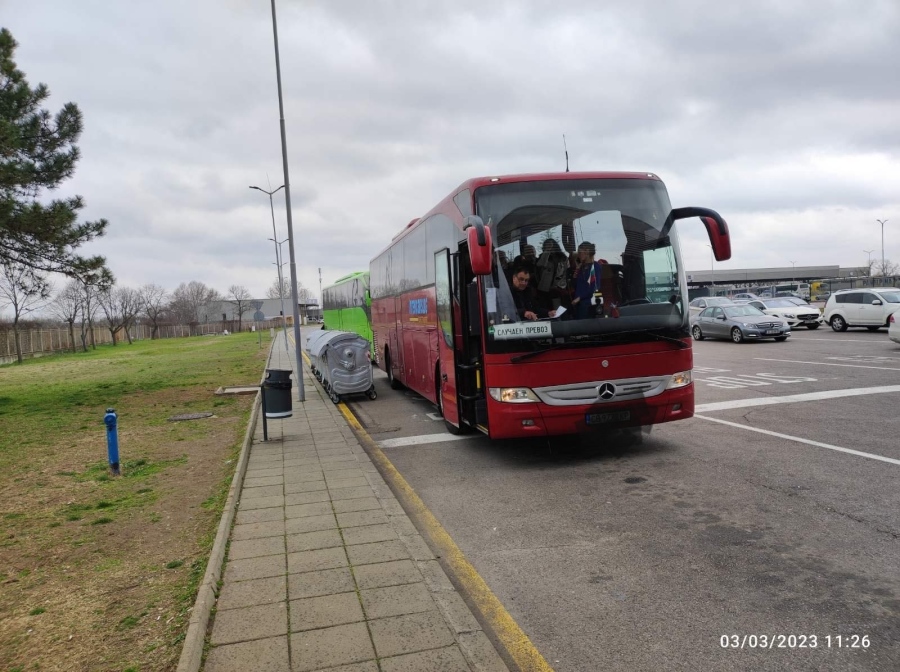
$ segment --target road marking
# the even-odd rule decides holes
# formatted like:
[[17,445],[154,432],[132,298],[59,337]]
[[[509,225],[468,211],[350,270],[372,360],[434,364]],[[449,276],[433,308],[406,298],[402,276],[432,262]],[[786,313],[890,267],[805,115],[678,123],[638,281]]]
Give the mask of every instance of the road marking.
[[729,410],[741,408],[803,402],[875,394],[900,392],[900,385],[834,390],[781,396],[761,397],[696,405],[695,413],[709,412],[723,410]]
[[900,465],[900,460],[846,448],[793,436],[749,426],[742,424],[719,419],[696,415],[693,417],[705,420],[775,437],[814,446],[863,457],[893,464]]
[[428,508],[359,423],[346,404],[342,403],[337,406],[359,438],[365,449],[408,513],[421,527],[424,535],[441,558],[441,565],[451,574],[468,598],[471,605],[479,611],[484,621],[519,669],[537,672],[554,672],[551,667],[512,617]]
[[382,448],[392,448],[404,446],[415,445],[462,440],[470,438],[474,438],[479,435],[466,436],[454,435],[445,432],[438,434],[424,435],[386,439],[376,443]]
[[775,383],[790,384],[805,382],[817,382],[817,379],[808,377],[798,376],[784,376],[776,374],[764,373],[756,374],[737,374],[731,377],[725,376],[714,376],[707,378],[695,378],[695,382],[707,384],[708,386],[723,389],[737,389],[745,387],[760,386],[767,386]]
[[863,343],[872,343],[872,341],[864,339],[835,339],[827,338],[829,339],[807,338],[801,339],[804,341],[808,340],[813,341],[844,342]]
[[824,362],[816,362],[796,360],[770,359],[768,358],[754,358],[761,361],[768,361],[790,363],[797,363],[833,366],[855,368],[864,368],[871,369],[900,371],[900,368],[895,368],[872,366],[845,364],[839,364]]

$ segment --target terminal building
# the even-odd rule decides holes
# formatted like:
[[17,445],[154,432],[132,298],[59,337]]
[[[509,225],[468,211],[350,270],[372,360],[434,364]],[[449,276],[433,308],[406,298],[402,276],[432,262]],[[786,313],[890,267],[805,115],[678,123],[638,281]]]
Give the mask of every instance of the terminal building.
[[796,266],[776,268],[716,269],[688,271],[686,275],[689,289],[689,299],[703,296],[726,295],[742,292],[751,292],[756,294],[774,296],[779,293],[797,292],[810,301],[825,301],[832,291],[865,287],[900,286],[900,276],[868,276],[865,268],[844,268],[834,266]]

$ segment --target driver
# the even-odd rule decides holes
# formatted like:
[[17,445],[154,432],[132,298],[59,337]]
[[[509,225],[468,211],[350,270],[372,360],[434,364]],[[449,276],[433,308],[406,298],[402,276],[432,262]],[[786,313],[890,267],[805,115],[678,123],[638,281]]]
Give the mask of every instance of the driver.
[[555,317],[556,310],[545,311],[537,302],[534,289],[530,286],[531,274],[529,268],[522,263],[514,267],[511,277],[512,283],[511,289],[519,320],[535,320],[550,317]]

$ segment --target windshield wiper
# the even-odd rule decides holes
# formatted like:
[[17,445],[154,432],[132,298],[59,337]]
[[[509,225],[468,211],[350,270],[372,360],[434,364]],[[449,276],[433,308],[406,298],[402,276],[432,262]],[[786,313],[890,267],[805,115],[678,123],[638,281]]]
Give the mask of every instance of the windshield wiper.
[[557,343],[541,349],[536,350],[513,357],[510,361],[512,363],[517,363],[545,353],[554,350],[562,348],[574,348],[590,346],[597,346],[603,344],[596,341],[575,341],[577,342]]
[[616,342],[633,342],[637,339],[629,338],[620,338],[621,336],[632,335],[647,336],[657,340],[673,343],[683,349],[691,346],[680,339],[645,330],[630,330],[607,335],[601,340],[582,341],[559,343],[513,357],[509,362],[517,363],[554,350],[562,348],[597,347]]

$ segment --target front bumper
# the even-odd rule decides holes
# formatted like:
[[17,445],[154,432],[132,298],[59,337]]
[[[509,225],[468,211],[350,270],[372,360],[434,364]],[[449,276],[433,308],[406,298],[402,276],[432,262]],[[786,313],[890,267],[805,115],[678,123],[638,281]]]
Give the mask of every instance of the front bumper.
[[[553,406],[542,402],[523,404],[502,403],[488,397],[489,433],[491,438],[511,438],[557,436],[594,433],[605,430],[655,424],[690,418],[694,413],[694,384],[666,391],[655,396],[613,403]],[[628,411],[628,420],[613,420],[596,425],[588,425],[587,415],[601,414],[613,417],[624,411]]]

